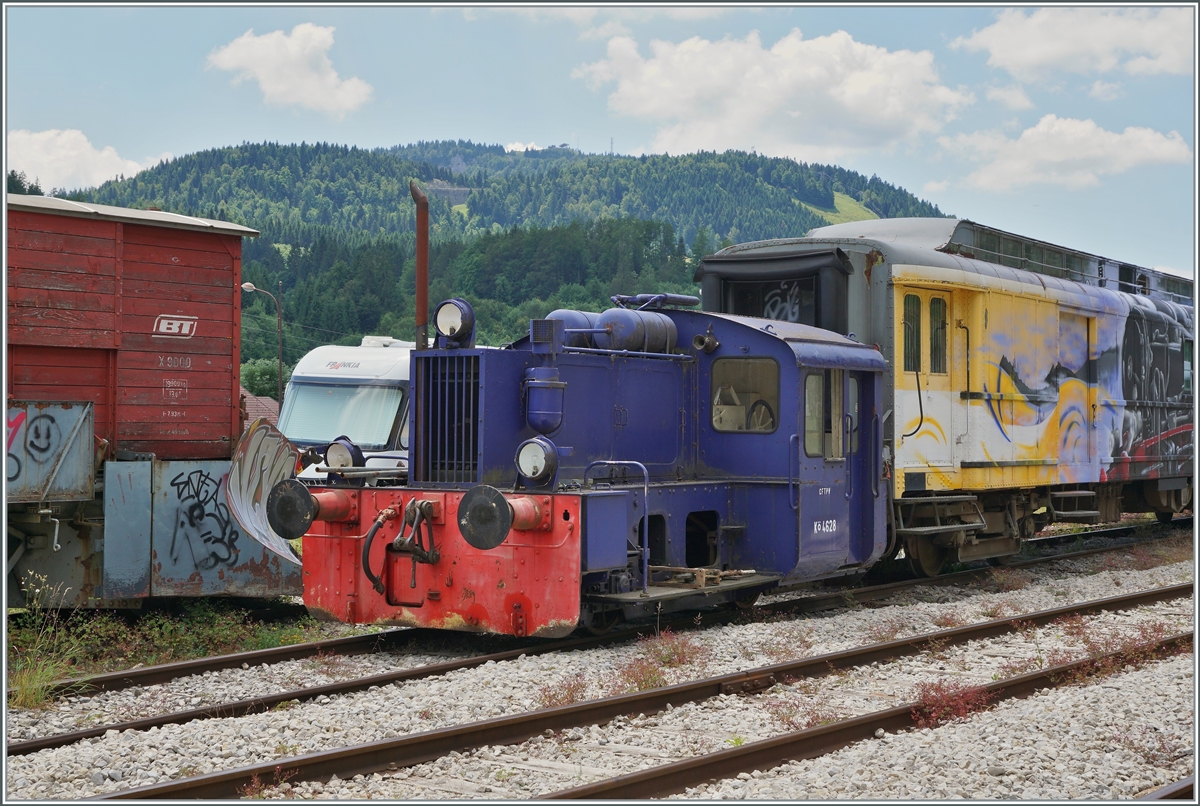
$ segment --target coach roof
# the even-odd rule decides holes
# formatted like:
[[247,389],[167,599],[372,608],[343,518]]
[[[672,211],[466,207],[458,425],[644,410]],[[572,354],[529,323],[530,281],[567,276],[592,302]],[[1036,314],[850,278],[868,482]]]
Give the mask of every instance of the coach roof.
[[94,219],[116,221],[203,232],[228,234],[249,237],[258,237],[259,231],[229,222],[194,217],[154,210],[141,210],[122,207],[77,202],[55,197],[14,194],[7,194],[6,205],[10,209]]

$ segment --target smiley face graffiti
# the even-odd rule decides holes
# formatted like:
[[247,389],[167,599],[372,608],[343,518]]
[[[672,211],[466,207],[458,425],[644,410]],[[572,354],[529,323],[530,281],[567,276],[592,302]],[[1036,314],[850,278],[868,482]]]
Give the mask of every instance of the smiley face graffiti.
[[44,414],[30,419],[26,427],[25,444],[26,453],[34,462],[41,464],[53,459],[56,455],[62,443],[61,429],[52,415]]

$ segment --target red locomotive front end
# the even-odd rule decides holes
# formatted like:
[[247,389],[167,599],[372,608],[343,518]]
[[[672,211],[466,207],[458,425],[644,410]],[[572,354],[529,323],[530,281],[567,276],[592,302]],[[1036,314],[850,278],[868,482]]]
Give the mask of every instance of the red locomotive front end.
[[310,612],[348,623],[381,623],[538,637],[563,637],[577,628],[580,612],[580,501],[577,495],[506,495],[482,485],[466,492],[344,487],[296,492],[312,493],[314,519],[303,538],[304,601]]

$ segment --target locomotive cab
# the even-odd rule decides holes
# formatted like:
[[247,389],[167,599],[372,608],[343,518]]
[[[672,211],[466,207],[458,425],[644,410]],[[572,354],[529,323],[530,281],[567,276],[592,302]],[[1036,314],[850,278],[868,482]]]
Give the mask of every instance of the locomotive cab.
[[602,314],[559,310],[530,324],[530,335],[502,349],[472,346],[470,306],[460,300],[439,306],[437,347],[412,353],[411,476],[407,487],[304,489],[293,482],[276,486],[267,505],[273,529],[287,538],[304,534],[305,601],[310,610],[337,619],[552,637],[674,611],[754,600],[761,592],[786,584],[857,573],[881,555],[886,542],[886,498],[879,460],[882,357],[876,349],[813,327],[684,309],[696,299],[659,295],[614,298],[620,305]]

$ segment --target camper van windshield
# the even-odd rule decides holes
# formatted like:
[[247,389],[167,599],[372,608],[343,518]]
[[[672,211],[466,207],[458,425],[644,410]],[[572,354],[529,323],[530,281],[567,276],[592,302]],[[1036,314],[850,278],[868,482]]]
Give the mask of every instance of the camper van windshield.
[[387,386],[341,386],[293,383],[285,398],[284,408],[280,418],[280,430],[292,441],[312,444],[327,443],[341,435],[347,436],[363,450],[379,450],[386,447],[404,397],[404,389]]

